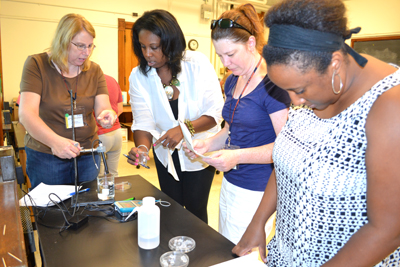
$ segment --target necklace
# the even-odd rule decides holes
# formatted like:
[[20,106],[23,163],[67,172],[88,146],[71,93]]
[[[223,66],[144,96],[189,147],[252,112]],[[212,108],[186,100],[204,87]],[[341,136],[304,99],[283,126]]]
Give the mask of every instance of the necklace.
[[180,86],[180,81],[174,76],[172,76],[172,78],[169,84],[170,85],[167,85],[163,83],[162,84],[164,88],[164,90],[167,96],[168,100],[171,100],[173,97],[174,91],[172,87],[173,86]]
[[[249,78],[240,95],[237,101],[233,111],[232,114],[231,120],[229,126],[230,127],[228,133],[228,146],[230,146],[231,139],[230,135],[231,135],[232,124],[234,116],[235,111],[237,107],[242,96],[251,80],[261,63],[262,59],[262,57],[260,57],[260,59],[254,70]],[[234,91],[236,90],[233,90],[232,93],[232,100],[233,100]],[[231,111],[231,106],[232,102],[231,100],[230,105],[230,109]]]
[[69,89],[67,84],[65,78],[61,69],[60,70],[63,80],[68,92],[69,92],[70,95],[73,100],[74,111],[76,108],[76,103],[77,93],[77,89],[79,70],[79,65],[78,67],[76,79],[76,85],[74,97],[72,94],[72,87],[71,90]]

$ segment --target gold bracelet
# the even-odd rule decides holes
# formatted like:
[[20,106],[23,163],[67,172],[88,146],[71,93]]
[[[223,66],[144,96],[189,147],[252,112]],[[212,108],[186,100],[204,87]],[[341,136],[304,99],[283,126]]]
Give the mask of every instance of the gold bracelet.
[[184,121],[184,122],[188,129],[192,137],[194,136],[195,131],[191,121],[187,119]]

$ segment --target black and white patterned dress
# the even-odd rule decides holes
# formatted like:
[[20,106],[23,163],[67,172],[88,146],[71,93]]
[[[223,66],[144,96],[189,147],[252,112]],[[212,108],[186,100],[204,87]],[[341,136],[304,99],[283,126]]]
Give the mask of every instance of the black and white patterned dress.
[[[327,119],[320,119],[310,110],[303,108],[295,110],[291,108],[289,114],[289,120],[276,139],[273,154],[277,179],[278,195],[276,223],[276,234],[268,246],[268,266],[290,267],[295,266],[320,266],[335,255],[338,251],[358,229],[368,221],[366,200],[367,184],[365,158],[367,144],[365,125],[368,113],[377,97],[386,91],[400,83],[400,69],[379,82],[348,108],[333,118]],[[400,247],[377,266],[400,266]]]

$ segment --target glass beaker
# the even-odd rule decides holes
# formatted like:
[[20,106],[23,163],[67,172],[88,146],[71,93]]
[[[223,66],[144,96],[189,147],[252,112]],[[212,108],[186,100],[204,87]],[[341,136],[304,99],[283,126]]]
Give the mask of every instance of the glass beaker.
[[102,173],[104,174],[99,174],[97,178],[97,186],[98,198],[102,200],[114,199],[115,195],[115,188],[114,181],[115,183],[114,175],[110,173],[108,174]]

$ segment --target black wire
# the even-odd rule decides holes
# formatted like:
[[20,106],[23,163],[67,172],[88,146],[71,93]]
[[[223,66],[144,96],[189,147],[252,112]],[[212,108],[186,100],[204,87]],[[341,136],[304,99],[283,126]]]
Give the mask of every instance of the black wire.
[[[74,101],[73,97],[72,86],[70,90],[69,89],[70,96],[72,121],[72,140],[75,141],[75,128],[74,111],[74,106],[73,101]],[[76,200],[76,204],[77,204],[78,198],[78,191],[77,186],[78,176],[77,165],[77,161],[76,157],[73,159],[74,163],[74,174],[75,174],[74,178],[75,190]],[[75,204],[73,212],[73,217],[75,214],[76,210],[76,206]],[[78,80],[78,77],[77,78]]]
[[[65,205],[64,203],[58,195],[54,193],[50,193],[48,197],[49,197],[50,201],[60,209],[63,213],[66,212],[71,216],[73,216],[68,210],[68,209]],[[54,201],[51,197],[52,195],[53,197],[53,195],[58,198],[59,202]],[[62,205],[65,209],[62,208],[59,203],[63,204]]]
[[[59,229],[59,234],[70,228],[74,224],[71,224],[67,218],[66,213],[72,218],[75,214],[75,213],[71,214],[69,210],[65,204],[57,194],[53,193],[49,193],[49,203],[45,208],[37,206],[35,202],[31,196],[23,190],[21,191],[25,194],[24,198],[25,206],[28,206],[26,202],[25,196],[27,195],[31,202],[31,206],[35,208],[36,213],[32,211],[31,217],[33,215],[36,219],[36,223],[48,228],[55,229]],[[125,220],[126,216],[123,216],[116,211],[114,204],[108,205],[87,204],[80,213],[81,216],[84,211],[91,212],[103,212],[106,216],[87,214],[84,216],[104,219],[110,222],[115,223],[125,223],[133,221],[137,219],[137,215],[131,216],[126,222]],[[50,205],[52,202],[62,214],[64,221],[63,225],[59,226],[49,225],[43,222],[48,210],[52,207]],[[81,186],[92,181],[85,181],[80,184]],[[56,197],[59,201],[52,199],[52,196]],[[75,207],[76,212],[81,208],[76,209],[77,204]],[[71,203],[72,206],[72,200]]]
[[97,176],[99,175],[100,169],[100,168],[97,164],[95,160],[94,151],[93,152],[94,148],[94,144],[96,141],[99,142],[100,145],[101,141],[100,139],[96,139],[92,141],[92,158],[96,168],[98,172]]
[[115,208],[114,204],[108,205],[100,205],[106,208],[102,208],[98,205],[94,204],[89,204],[85,206],[85,210],[89,212],[103,212],[107,215],[105,216],[87,214],[88,217],[93,217],[105,219],[108,221],[113,222],[125,223],[131,221],[136,220],[137,216],[136,214],[128,219],[128,221],[125,221],[126,216],[123,216],[118,213],[119,212],[115,210]]
[[[72,218],[75,214],[75,210],[77,209],[74,209],[74,214],[73,212],[72,216],[68,210],[65,205],[59,197],[59,196],[53,193],[50,193],[49,196],[49,198],[53,204],[57,206],[62,213],[62,214],[64,218],[64,223],[59,232],[60,233],[68,229],[72,224],[70,223],[65,215],[65,212],[67,212]],[[63,210],[61,206],[57,202],[52,199],[51,198],[52,195],[56,196],[59,199],[62,204],[66,209],[67,210]]]
[[[54,203],[60,210],[63,214],[65,220],[66,218],[64,212],[68,212],[69,216],[70,214],[66,206],[56,194],[52,193],[49,194],[49,198],[50,200],[48,205],[44,209],[41,207],[37,206],[34,200],[30,195],[30,194],[25,191],[22,188],[21,191],[25,194],[24,197],[24,202],[26,207],[28,207],[26,200],[26,196],[28,196],[31,203],[31,206],[36,210],[36,214],[32,209],[30,216],[34,216],[35,220],[35,222],[46,227],[56,229],[60,229],[59,233],[65,230],[65,221],[63,226],[55,226],[47,225],[42,222],[41,222],[46,215],[47,211],[48,211],[50,206],[49,207],[50,202]],[[51,200],[51,195],[55,195],[60,201],[64,207],[66,209],[65,210],[57,203],[52,199]]]
[[[25,191],[21,188],[21,190],[25,195],[23,196],[24,200],[25,207],[28,207],[28,205],[27,205],[25,196],[28,196],[31,203],[32,208],[33,206],[36,207],[36,203],[32,197],[31,198],[30,194]],[[34,218],[36,217],[35,213],[33,212],[33,208],[28,210],[30,210],[30,216]]]
[[[65,204],[58,195],[54,193],[50,193],[49,196],[50,201],[58,207],[59,207],[61,211],[66,212],[72,217],[74,215],[70,215],[72,214],[68,211],[68,209],[65,205]],[[56,196],[59,200],[59,202],[57,203],[58,202],[56,202],[53,200],[51,198],[52,195]],[[58,203],[61,203],[62,203],[63,207],[64,205],[65,210],[60,207],[60,205]]]

